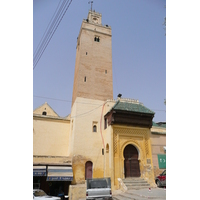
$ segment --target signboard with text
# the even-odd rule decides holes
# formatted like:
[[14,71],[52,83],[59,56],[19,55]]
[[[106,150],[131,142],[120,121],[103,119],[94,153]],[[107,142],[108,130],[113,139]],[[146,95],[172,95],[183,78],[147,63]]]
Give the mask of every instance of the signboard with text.
[[166,169],[166,154],[158,154],[158,159],[159,169]]

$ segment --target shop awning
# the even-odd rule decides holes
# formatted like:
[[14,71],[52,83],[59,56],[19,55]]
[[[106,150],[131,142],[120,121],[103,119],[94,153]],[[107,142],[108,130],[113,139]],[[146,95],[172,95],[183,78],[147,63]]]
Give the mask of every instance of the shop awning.
[[72,167],[70,166],[48,166],[47,182],[48,181],[72,181],[73,179],[73,174]]
[[33,166],[33,176],[46,176],[47,172],[46,174],[46,166]]

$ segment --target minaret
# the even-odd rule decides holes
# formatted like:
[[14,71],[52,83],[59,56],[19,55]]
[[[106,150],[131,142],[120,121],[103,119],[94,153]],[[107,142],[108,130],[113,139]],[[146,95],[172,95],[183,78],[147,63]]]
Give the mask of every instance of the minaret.
[[74,80],[72,102],[72,107],[77,97],[80,97],[89,99],[100,100],[104,101],[108,99],[113,99],[113,89],[112,66],[112,60],[111,27],[107,25],[102,25],[102,14],[90,10],[87,19],[83,21],[81,26],[79,35],[77,39],[76,54],[76,58]]
[[112,60],[111,27],[107,25],[102,25],[101,18],[101,14],[90,10],[87,19],[83,20],[77,40],[76,61],[75,68],[73,92],[71,114],[70,132],[69,141],[70,141],[69,148],[69,153],[73,158],[72,162],[73,166],[74,182],[78,183],[85,180],[85,169],[86,171],[85,163],[89,163],[93,166],[92,169],[91,177],[104,177],[104,164],[102,151],[105,147],[102,136],[103,119],[102,114],[105,102],[109,99],[113,99],[113,90],[112,67]]

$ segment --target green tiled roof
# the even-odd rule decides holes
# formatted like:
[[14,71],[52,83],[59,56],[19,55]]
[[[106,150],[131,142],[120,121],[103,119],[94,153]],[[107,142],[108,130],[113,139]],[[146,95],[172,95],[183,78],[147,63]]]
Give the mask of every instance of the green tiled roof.
[[162,127],[166,128],[166,124],[161,124],[160,127]]
[[140,113],[155,114],[155,113],[141,104],[137,103],[123,102],[118,101],[113,107],[114,110],[119,110],[128,111]]
[[152,126],[154,126],[159,127],[158,123],[157,125],[153,120],[152,122]]
[[166,128],[166,123],[162,122],[164,123],[157,122],[159,123],[155,123],[153,120],[152,125],[158,127]]

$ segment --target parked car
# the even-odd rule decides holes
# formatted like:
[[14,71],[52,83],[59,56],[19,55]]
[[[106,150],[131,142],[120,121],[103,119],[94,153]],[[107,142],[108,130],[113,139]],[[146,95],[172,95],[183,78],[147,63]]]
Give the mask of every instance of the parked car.
[[166,170],[164,170],[160,175],[155,178],[155,183],[156,183],[158,187],[166,186]]
[[86,184],[87,185],[86,192],[86,199],[97,199],[112,200],[111,182],[111,179],[109,178],[96,178],[94,179],[87,179]]
[[33,199],[36,200],[48,200],[46,199],[53,200],[61,200],[61,198],[60,197],[48,196],[43,190],[39,189],[33,189]]

